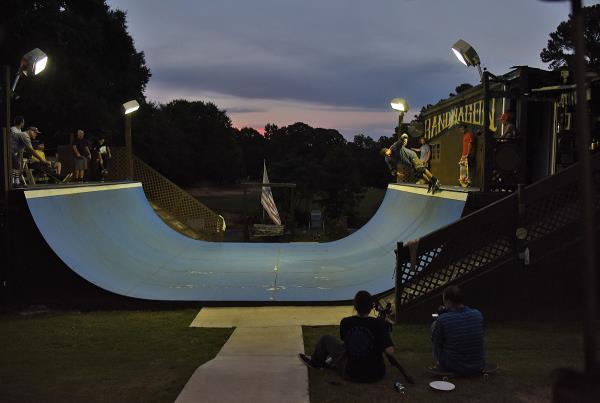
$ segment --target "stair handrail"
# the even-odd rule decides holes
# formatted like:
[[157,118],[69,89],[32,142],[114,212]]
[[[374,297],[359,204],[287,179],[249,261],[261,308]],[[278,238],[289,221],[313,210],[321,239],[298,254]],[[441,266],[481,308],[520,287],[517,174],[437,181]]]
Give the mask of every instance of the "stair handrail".
[[[558,246],[561,238],[555,233],[572,231],[576,227],[579,218],[578,185],[577,179],[580,167],[576,164],[556,174],[542,179],[528,186],[520,186],[517,191],[419,239],[405,244],[399,242],[396,254],[396,309],[398,313],[439,292],[444,286],[464,281],[474,276],[480,275],[513,259],[520,259],[525,263],[531,263],[533,250],[533,260],[551,252],[547,247],[550,241],[554,241],[553,246]],[[597,179],[600,174],[600,153],[592,157],[592,169]],[[596,212],[600,211],[600,185],[596,182]]]

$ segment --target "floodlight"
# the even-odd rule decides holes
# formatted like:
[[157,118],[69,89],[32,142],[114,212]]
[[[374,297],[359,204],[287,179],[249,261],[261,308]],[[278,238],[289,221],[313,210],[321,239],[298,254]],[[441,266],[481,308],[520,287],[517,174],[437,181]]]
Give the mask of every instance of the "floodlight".
[[130,100],[132,101],[125,102],[123,105],[123,110],[125,115],[127,115],[138,110],[140,107],[139,103],[135,100]]
[[457,58],[462,63],[466,66],[476,66],[481,78],[482,76],[481,64],[479,56],[473,47],[465,41],[460,39],[452,46],[452,50]]
[[39,48],[35,48],[23,56],[12,87],[11,90],[14,93],[17,85],[22,74],[26,76],[34,76],[38,74],[45,69],[48,59],[47,55],[41,50]]
[[27,76],[32,75],[36,75],[45,69],[48,59],[47,55],[42,51],[38,48],[36,48],[24,55],[21,62],[21,67],[23,74]]
[[407,112],[409,109],[409,105],[407,101],[405,99],[401,98],[394,98],[390,103],[390,104],[393,109],[403,113]]

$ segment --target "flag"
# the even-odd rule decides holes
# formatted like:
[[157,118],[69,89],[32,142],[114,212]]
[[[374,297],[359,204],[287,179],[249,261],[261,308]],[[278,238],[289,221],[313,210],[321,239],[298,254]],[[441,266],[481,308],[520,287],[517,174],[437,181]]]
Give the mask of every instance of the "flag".
[[[281,221],[278,212],[277,208],[274,201],[270,187],[263,186],[262,189],[261,199],[261,203],[263,207],[269,216],[276,225],[281,225]],[[264,170],[263,171],[263,184],[268,184],[269,182],[266,166],[266,162],[263,161]]]

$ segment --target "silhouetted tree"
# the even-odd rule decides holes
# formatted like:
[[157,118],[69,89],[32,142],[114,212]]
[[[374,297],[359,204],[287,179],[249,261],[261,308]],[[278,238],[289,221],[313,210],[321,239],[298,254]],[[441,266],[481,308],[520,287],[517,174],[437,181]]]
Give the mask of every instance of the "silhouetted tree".
[[417,114],[413,120],[420,122],[424,122],[424,118],[423,115],[424,111],[433,106],[432,104],[427,104],[427,105],[422,107],[418,115]]
[[353,141],[347,144],[352,156],[353,161],[358,173],[361,185],[363,186],[383,188],[386,186],[389,180],[389,173],[387,167],[379,153],[380,148],[380,144],[370,137],[363,134],[355,135]]
[[13,102],[13,114],[23,114],[29,123],[37,125],[45,132],[46,140],[51,142],[56,134],[82,127],[92,135],[101,130],[109,129],[122,133],[122,122],[121,103],[133,99],[144,100],[143,92],[150,76],[150,70],[145,66],[144,54],[136,50],[132,39],[127,30],[126,16],[123,11],[110,9],[105,0],[3,0],[2,5],[0,32],[0,63],[10,65],[14,71],[18,66],[21,56],[37,46],[49,56],[47,68],[39,79],[21,81],[17,90],[17,96]]
[[[553,70],[558,70],[565,66],[574,67],[572,58],[574,53],[574,44],[572,40],[572,34],[573,26],[572,15],[569,15],[569,19],[560,23],[555,31],[549,34],[551,35],[546,48],[541,51],[540,56],[542,61],[549,64],[549,68]],[[582,7],[582,11],[584,18],[584,38],[586,51],[585,58],[587,65],[596,69],[600,68],[600,5],[596,4],[588,7]]]
[[267,155],[266,145],[267,139],[253,128],[246,127],[239,130],[234,129],[236,139],[242,151],[245,170],[248,176],[256,180],[262,180],[263,162]]
[[[213,103],[198,101],[174,100],[160,108],[170,126],[182,132],[185,150],[176,150],[185,154],[189,150],[192,167],[188,177],[188,184],[193,181],[210,181],[218,183],[229,183],[246,175],[243,163],[242,151],[236,140],[234,132],[231,126],[231,121],[224,111],[218,109]],[[171,160],[178,163],[179,158]],[[169,135],[168,131],[165,135]]]
[[456,87],[455,90],[456,94],[459,94],[469,89],[473,88],[473,85],[472,85],[468,83],[463,83]]

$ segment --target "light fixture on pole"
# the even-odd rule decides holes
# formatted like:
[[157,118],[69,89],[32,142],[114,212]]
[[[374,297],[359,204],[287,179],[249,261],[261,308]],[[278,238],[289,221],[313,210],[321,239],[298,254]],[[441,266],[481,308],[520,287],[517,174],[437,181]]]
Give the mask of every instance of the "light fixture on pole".
[[45,69],[48,60],[48,56],[38,48],[37,48],[24,55],[21,59],[20,64],[14,82],[11,87],[10,80],[11,70],[9,66],[4,66],[4,75],[3,79],[4,83],[4,114],[3,145],[3,152],[4,188],[5,198],[8,199],[8,192],[10,188],[10,181],[12,169],[12,160],[10,150],[10,144],[9,139],[11,123],[11,100],[17,85],[20,79],[21,75],[30,76],[35,76]]
[[473,66],[477,67],[480,79],[483,79],[483,73],[481,67],[480,57],[475,50],[470,44],[460,38],[452,47],[452,50],[460,62],[467,66]]
[[127,179],[129,180],[133,180],[133,163],[132,146],[131,123],[131,119],[132,113],[138,110],[140,106],[136,100],[131,100],[123,104],[123,112],[125,116],[125,141],[126,145],[128,162]]
[[401,130],[401,126],[403,122],[403,118],[405,113],[409,110],[409,105],[407,101],[405,99],[401,98],[395,98],[391,100],[390,104],[392,108],[393,109],[399,112],[398,130]]
[[125,115],[127,115],[138,110],[140,106],[138,102],[136,100],[132,100],[123,104],[123,111]]
[[21,75],[30,76],[34,76],[38,74],[45,69],[48,59],[47,55],[37,47],[23,56],[13,84],[11,90],[13,93],[17,85],[21,76]]

